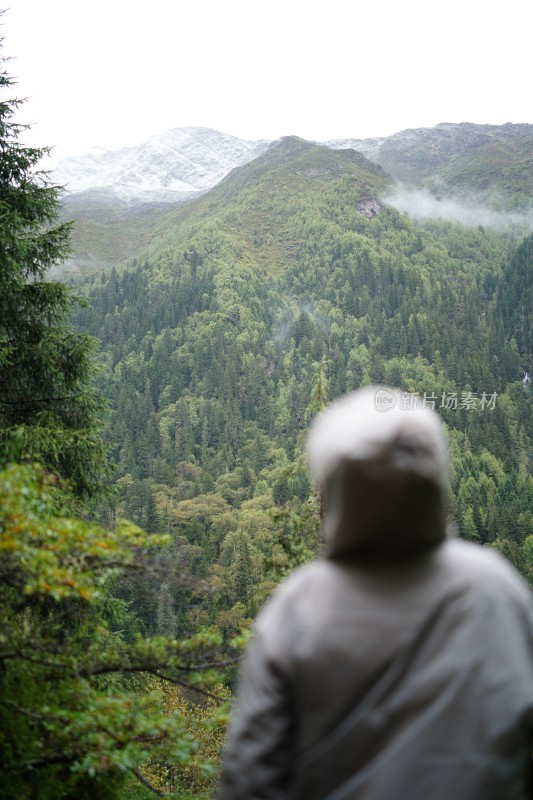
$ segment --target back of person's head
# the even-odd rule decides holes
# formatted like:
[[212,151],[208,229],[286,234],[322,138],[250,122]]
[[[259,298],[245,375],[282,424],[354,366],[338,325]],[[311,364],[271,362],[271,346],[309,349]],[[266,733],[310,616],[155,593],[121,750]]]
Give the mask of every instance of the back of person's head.
[[429,407],[403,408],[401,393],[386,387],[370,386],[345,396],[328,407],[314,420],[307,438],[308,463],[324,502],[324,532],[331,557],[359,557],[368,556],[382,558],[406,556],[425,550],[441,542],[446,535],[447,448],[439,416]]

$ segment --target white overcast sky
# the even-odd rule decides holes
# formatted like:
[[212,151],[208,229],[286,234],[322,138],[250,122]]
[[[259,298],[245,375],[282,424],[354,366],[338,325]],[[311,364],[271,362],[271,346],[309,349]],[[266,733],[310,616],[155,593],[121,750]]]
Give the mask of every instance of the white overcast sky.
[[533,122],[531,44],[533,5],[527,0],[307,0],[49,0],[13,0],[3,17],[4,54],[15,57],[9,68],[18,81],[15,93],[30,99],[20,112],[20,120],[34,123],[30,143],[55,146],[57,156],[82,152],[93,146],[113,148],[136,144],[174,127],[194,125],[211,127],[243,138],[258,139],[293,134],[312,140],[389,135],[410,127],[429,127],[441,122],[469,121],[478,123]]

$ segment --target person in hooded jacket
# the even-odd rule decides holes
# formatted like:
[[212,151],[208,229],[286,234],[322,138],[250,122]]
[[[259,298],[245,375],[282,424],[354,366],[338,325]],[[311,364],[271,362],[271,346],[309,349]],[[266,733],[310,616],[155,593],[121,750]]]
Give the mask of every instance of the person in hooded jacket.
[[218,800],[516,800],[530,797],[529,775],[533,737],[533,612],[529,588],[510,564],[493,551],[452,537],[446,527],[447,449],[438,415],[430,409],[403,410],[399,393],[383,387],[367,387],[336,402],[316,418],[307,440],[308,461],[324,502],[325,555],[299,569],[279,586],[258,617],[240,677],[238,697],[225,752]]

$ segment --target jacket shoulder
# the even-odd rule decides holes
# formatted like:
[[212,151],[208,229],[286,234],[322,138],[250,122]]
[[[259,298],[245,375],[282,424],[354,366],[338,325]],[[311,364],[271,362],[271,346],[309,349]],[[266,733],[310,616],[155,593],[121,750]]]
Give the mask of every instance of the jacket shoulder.
[[451,573],[457,581],[463,581],[474,588],[479,587],[487,588],[491,587],[529,605],[532,599],[531,591],[526,581],[510,562],[494,549],[467,542],[457,538],[453,538],[446,541],[439,550],[438,556],[443,568]]

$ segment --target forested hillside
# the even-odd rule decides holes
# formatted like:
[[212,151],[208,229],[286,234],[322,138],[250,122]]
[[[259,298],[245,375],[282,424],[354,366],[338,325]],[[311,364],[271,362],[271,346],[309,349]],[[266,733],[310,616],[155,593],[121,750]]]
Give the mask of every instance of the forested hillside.
[[126,515],[150,532],[172,534],[165,581],[153,586],[134,581],[122,587],[123,596],[132,601],[141,625],[146,631],[190,633],[199,624],[214,625],[228,637],[253,616],[280,577],[319,548],[317,503],[301,457],[302,438],[310,418],[325,402],[371,381],[397,386],[406,392],[405,403],[432,403],[447,421],[453,460],[451,512],[461,535],[504,551],[526,573],[532,566],[525,542],[533,523],[533,481],[531,474],[533,415],[531,388],[521,380],[532,367],[531,306],[533,238],[521,242],[487,230],[435,222],[421,228],[379,201],[391,181],[383,170],[351,150],[334,151],[290,137],[247,166],[235,170],[211,192],[166,216],[149,248],[126,269],[91,277],[82,287],[91,305],[77,314],[77,325],[101,339],[105,378],[102,387],[111,404],[110,440],[119,470],[117,501],[101,510],[106,520]]

